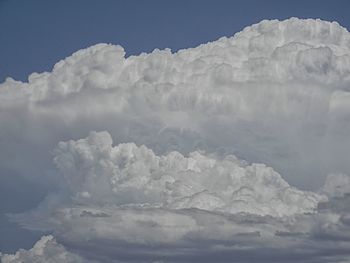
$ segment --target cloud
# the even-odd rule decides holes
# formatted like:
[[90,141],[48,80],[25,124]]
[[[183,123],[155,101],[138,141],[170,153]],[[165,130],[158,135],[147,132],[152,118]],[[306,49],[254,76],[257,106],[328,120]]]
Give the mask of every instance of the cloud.
[[[174,53],[168,49],[127,57],[122,47],[109,44],[99,44],[77,52],[56,64],[51,72],[30,74],[26,83],[9,78],[0,85],[0,169],[1,185],[8,186],[6,174],[14,174],[20,183],[37,192],[49,193],[36,209],[25,212],[34,205],[22,207],[12,219],[29,229],[46,230],[58,240],[44,238],[31,250],[19,252],[14,257],[23,255],[31,257],[37,246],[46,246],[42,253],[51,253],[51,245],[63,253],[75,253],[102,262],[119,261],[212,261],[217,258],[224,262],[235,258],[239,262],[282,262],[290,260],[308,262],[345,262],[349,254],[349,208],[348,203],[350,164],[348,160],[350,145],[348,137],[350,130],[350,33],[335,22],[293,18],[283,21],[264,21],[246,28],[233,36]],[[5,201],[15,204],[14,200]]]
[[122,207],[107,205],[103,206],[81,205],[73,205],[55,211],[49,221],[53,222],[52,227],[55,236],[59,237],[66,246],[87,258],[96,260],[100,262],[110,262],[111,260],[151,262],[157,260],[162,260],[169,262],[200,260],[211,262],[219,255],[224,263],[236,258],[241,262],[287,262],[293,259],[296,262],[324,262],[345,260],[349,255],[349,241],[348,236],[349,226],[344,219],[335,213],[324,212],[279,218],[257,216],[246,214],[226,214],[194,209],[179,209],[171,210],[162,208],[142,207]]
[[[274,170],[262,164],[249,164],[231,155],[221,159],[196,152],[190,153],[187,158],[178,152],[171,152],[166,155],[158,156],[145,146],[137,146],[131,143],[114,146],[110,135],[106,132],[91,132],[87,138],[74,141],[60,142],[56,148],[54,160],[65,182],[59,195],[53,194],[36,210],[29,213],[14,215],[12,218],[28,229],[37,230],[49,230],[71,249],[75,250],[89,259],[107,262],[112,259],[144,261],[149,262],[153,260],[187,261],[198,260],[205,247],[208,258],[214,258],[217,253],[228,253],[227,256],[240,257],[241,262],[255,262],[258,258],[268,261],[270,254],[264,254],[263,249],[273,254],[277,263],[291,258],[313,262],[324,262],[349,256],[350,240],[347,234],[350,230],[348,196],[347,188],[335,198],[316,193],[299,190],[291,186]],[[338,189],[336,181],[330,178],[334,185],[325,184],[324,189]],[[337,178],[340,183],[350,178],[344,175]],[[327,248],[327,257],[322,253]]]
[[65,262],[69,263],[82,262],[88,262],[77,255],[67,251],[63,246],[57,243],[53,236],[43,236],[34,246],[32,249],[28,250],[21,249],[13,255],[3,254],[5,255],[0,255],[1,262],[6,263],[26,262],[31,263],[46,263]]
[[322,192],[331,197],[340,197],[348,193],[350,193],[350,176],[343,174],[329,174],[331,175],[327,176],[326,181],[322,189]]
[[[350,73],[349,32],[335,22],[331,23],[318,20],[302,20],[293,18],[285,21],[265,21],[246,28],[229,39],[225,37],[211,43],[173,53],[168,49],[126,58],[122,47],[108,44],[99,44],[77,52],[56,64],[51,72],[30,74],[27,84],[9,79],[0,86],[1,115],[1,148],[5,150],[1,154],[2,166],[26,176],[43,176],[44,171],[52,169],[49,153],[59,141],[86,137],[91,130],[107,130],[117,143],[133,142],[139,145],[143,144],[160,154],[175,150],[184,153],[200,150],[237,155],[252,162],[261,162],[273,167],[295,185],[311,189],[319,188],[328,173],[349,173],[350,167],[347,158],[349,146],[347,135],[350,130],[349,121],[349,95]],[[309,179],[305,181],[305,173]]]
[[227,156],[222,160],[195,152],[190,153],[188,158],[175,151],[163,156],[157,156],[151,150],[144,146],[139,147],[132,143],[123,144],[113,147],[111,136],[106,132],[92,132],[87,138],[76,141],[60,142],[55,151],[54,161],[63,175],[74,200],[80,203],[111,204],[123,205],[134,204],[146,204],[174,208],[192,208],[233,213],[246,212],[261,215],[283,216],[314,211],[322,197],[311,192],[304,192],[292,187],[273,169],[262,164],[248,164],[232,155]]

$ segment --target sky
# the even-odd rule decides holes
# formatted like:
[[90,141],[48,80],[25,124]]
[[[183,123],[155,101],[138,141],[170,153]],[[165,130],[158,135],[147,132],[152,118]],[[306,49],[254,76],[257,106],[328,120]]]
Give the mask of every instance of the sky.
[[233,1],[223,0],[219,1],[197,0],[188,1],[184,0],[172,1],[152,0],[148,1],[78,0],[69,1],[41,0],[0,0],[0,82],[4,81],[9,76],[17,80],[27,81],[28,75],[33,72],[50,71],[56,62],[78,50],[99,43],[109,43],[122,45],[126,51],[127,55],[136,55],[142,52],[149,52],[156,48],[162,49],[170,48],[174,51],[185,48],[192,47],[211,41],[223,36],[231,36],[245,27],[265,19],[285,19],[293,16],[301,18],[319,18],[330,21],[337,21],[346,28],[350,28],[350,19],[348,13],[350,6],[349,1],[343,0],[315,0],[301,1],[273,0],[261,1],[257,0]]
[[0,0],[0,261],[5,263],[30,262],[124,262],[231,262],[233,257],[239,262],[347,262],[350,255],[350,151],[350,43],[348,1],[36,1]]

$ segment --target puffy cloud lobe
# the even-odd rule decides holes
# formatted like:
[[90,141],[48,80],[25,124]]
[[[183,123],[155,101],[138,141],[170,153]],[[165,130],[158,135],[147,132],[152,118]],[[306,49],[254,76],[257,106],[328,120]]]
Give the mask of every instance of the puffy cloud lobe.
[[[142,87],[150,92],[160,93],[157,89],[168,84],[168,89],[159,94],[164,99],[183,85],[190,85],[192,89],[199,92],[208,91],[215,94],[212,84],[220,86],[237,82],[260,80],[266,73],[269,80],[308,80],[333,83],[340,82],[348,83],[350,74],[349,65],[350,61],[349,52],[350,37],[348,31],[335,22],[331,23],[319,20],[302,20],[293,18],[281,22],[276,20],[263,22],[246,28],[231,38],[224,37],[216,41],[194,48],[183,50],[173,54],[169,49],[161,50],[156,49],[150,54],[143,53],[139,56],[124,57],[125,53],[122,47],[105,44],[99,44],[77,52],[56,64],[51,73],[34,73],[29,76],[28,83],[16,82],[9,78],[2,86],[2,93],[10,92],[14,94],[22,92],[35,102],[81,92],[85,89],[113,89],[119,92],[123,90],[135,96],[131,87]],[[318,79],[310,78],[314,73]],[[26,85],[31,88],[25,90]],[[161,84],[158,88],[155,84]],[[148,94],[153,96],[158,94]]]
[[57,243],[53,236],[43,236],[34,246],[31,250],[25,250],[21,249],[13,255],[3,254],[5,255],[0,255],[1,262],[6,263],[17,263],[21,262],[32,263],[56,263],[65,262],[70,263],[89,262],[78,255],[73,253],[69,252],[61,245]]
[[304,192],[292,187],[273,169],[262,164],[255,164],[249,165],[232,155],[221,160],[194,152],[185,157],[178,152],[172,152],[163,156],[157,156],[151,150],[144,146],[139,147],[132,143],[124,144],[113,147],[111,136],[105,132],[98,133],[93,132],[87,138],[76,141],[60,142],[56,150],[55,162],[65,178],[72,193],[81,203],[144,204],[154,204],[174,208],[197,208],[212,211],[219,211],[232,213],[245,212],[262,215],[281,216],[314,211],[322,197],[310,192]]

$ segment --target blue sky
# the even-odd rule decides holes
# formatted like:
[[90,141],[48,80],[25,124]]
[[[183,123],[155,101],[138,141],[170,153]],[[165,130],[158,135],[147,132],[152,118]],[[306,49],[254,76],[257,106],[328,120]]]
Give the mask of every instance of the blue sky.
[[98,0],[0,0],[0,83],[8,76],[24,81],[30,73],[35,72],[50,71],[53,65],[61,59],[82,48],[101,42],[120,44],[125,48],[127,55],[138,54],[142,52],[149,52],[156,48],[162,49],[168,47],[174,51],[214,40],[222,36],[230,36],[239,31],[244,27],[265,19],[283,19],[293,16],[304,18],[319,18],[331,21],[335,20],[345,27],[350,28],[350,18],[348,14],[350,7],[350,1],[342,0],[325,1],[321,0],[297,1],[256,0],[234,1],[223,0],[219,1],[187,0],[166,1],[162,0],[139,1],[131,0],[126,1]]

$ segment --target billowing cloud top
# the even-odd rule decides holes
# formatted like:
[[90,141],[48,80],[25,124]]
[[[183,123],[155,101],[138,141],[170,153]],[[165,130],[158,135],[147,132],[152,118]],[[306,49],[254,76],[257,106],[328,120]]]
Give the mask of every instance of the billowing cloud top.
[[229,38],[224,37],[216,41],[174,53],[167,49],[125,58],[123,47],[106,44],[99,44],[77,52],[56,64],[51,72],[30,75],[26,84],[9,78],[0,87],[0,166],[39,184],[50,185],[57,183],[57,189],[48,188],[49,194],[36,210],[11,216],[16,221],[30,229],[48,230],[53,236],[44,236],[31,250],[1,256],[5,262],[35,261],[50,262],[65,256],[65,261],[94,260],[101,262],[118,261],[215,261],[230,262],[234,256],[238,262],[284,262],[292,258],[297,262],[346,262],[350,249],[350,208],[348,204],[350,189],[350,164],[348,160],[350,145],[350,33],[338,24],[318,20],[293,18],[283,21],[264,21],[249,27]]
[[[233,82],[262,81],[313,81],[323,84],[340,83],[349,84],[350,78],[350,62],[349,58],[350,44],[350,37],[348,31],[335,22],[331,23],[319,20],[301,20],[294,18],[281,22],[276,20],[263,22],[246,28],[231,38],[224,37],[214,42],[202,45],[198,47],[179,51],[173,55],[169,49],[161,50],[156,50],[150,54],[143,54],[126,58],[124,50],[121,46],[99,44],[77,52],[56,64],[51,73],[33,74],[29,76],[28,83],[15,82],[11,79],[7,79],[2,88],[2,94],[6,91],[16,94],[13,99],[21,95],[25,95],[25,99],[36,101],[46,100],[81,92],[85,89],[117,89],[121,95],[129,95],[140,96],[141,94],[134,94],[132,89],[135,85],[139,87],[143,93],[153,92],[148,96],[157,95],[162,99],[149,101],[165,107],[172,107],[170,100],[173,93],[177,94],[189,85],[192,92],[208,92],[212,94],[220,93],[212,87],[229,85],[233,90],[238,88]],[[195,101],[181,101],[185,99],[178,94],[179,106],[186,106],[193,109],[201,110],[201,96],[193,98]],[[210,102],[215,103],[215,98],[207,98]],[[332,87],[340,90],[349,88],[344,87]],[[168,86],[162,89],[155,84]],[[287,89],[291,87],[284,86],[280,89]]]
[[33,262],[40,263],[51,262],[49,263],[58,262],[76,263],[83,262],[88,262],[82,259],[81,257],[70,252],[66,251],[64,247],[56,242],[53,236],[43,236],[35,245],[33,248],[28,251],[22,249],[18,251],[15,255],[2,255],[1,259],[3,263]]
[[[3,124],[1,135],[3,139],[2,147],[10,153],[2,158],[3,166],[17,171],[30,166],[33,174],[42,174],[43,167],[31,164],[50,162],[46,152],[51,150],[59,140],[85,137],[92,130],[107,130],[117,143],[128,142],[145,145],[158,153],[165,153],[171,150],[187,153],[197,150],[234,154],[254,162],[261,162],[273,167],[295,185],[310,188],[319,187],[328,173],[338,172],[347,173],[350,169],[347,157],[350,144],[347,138],[350,128],[348,120],[350,109],[350,33],[337,24],[318,20],[301,20],[293,18],[285,21],[265,21],[247,28],[229,39],[225,37],[211,43],[173,53],[169,50],[156,50],[150,54],[143,54],[126,58],[123,47],[105,44],[100,44],[79,51],[55,65],[51,73],[31,74],[27,84],[9,79],[0,86],[0,119]],[[44,150],[29,159],[28,149],[35,144]],[[16,160],[7,156],[18,156]],[[303,179],[307,173],[309,180]]]
[[313,193],[303,192],[290,186],[273,169],[261,164],[248,165],[231,155],[222,160],[218,160],[212,157],[205,156],[197,152],[190,153],[188,159],[178,152],[172,152],[164,156],[157,156],[144,146],[138,147],[134,144],[122,144],[112,148],[112,139],[107,132],[97,133],[93,132],[85,139],[59,143],[54,160],[65,178],[75,200],[79,200],[79,203],[98,204],[146,204],[174,208],[196,208],[213,211],[219,211],[231,213],[246,212],[262,215],[282,216],[300,213],[311,212],[316,209],[321,197]]

